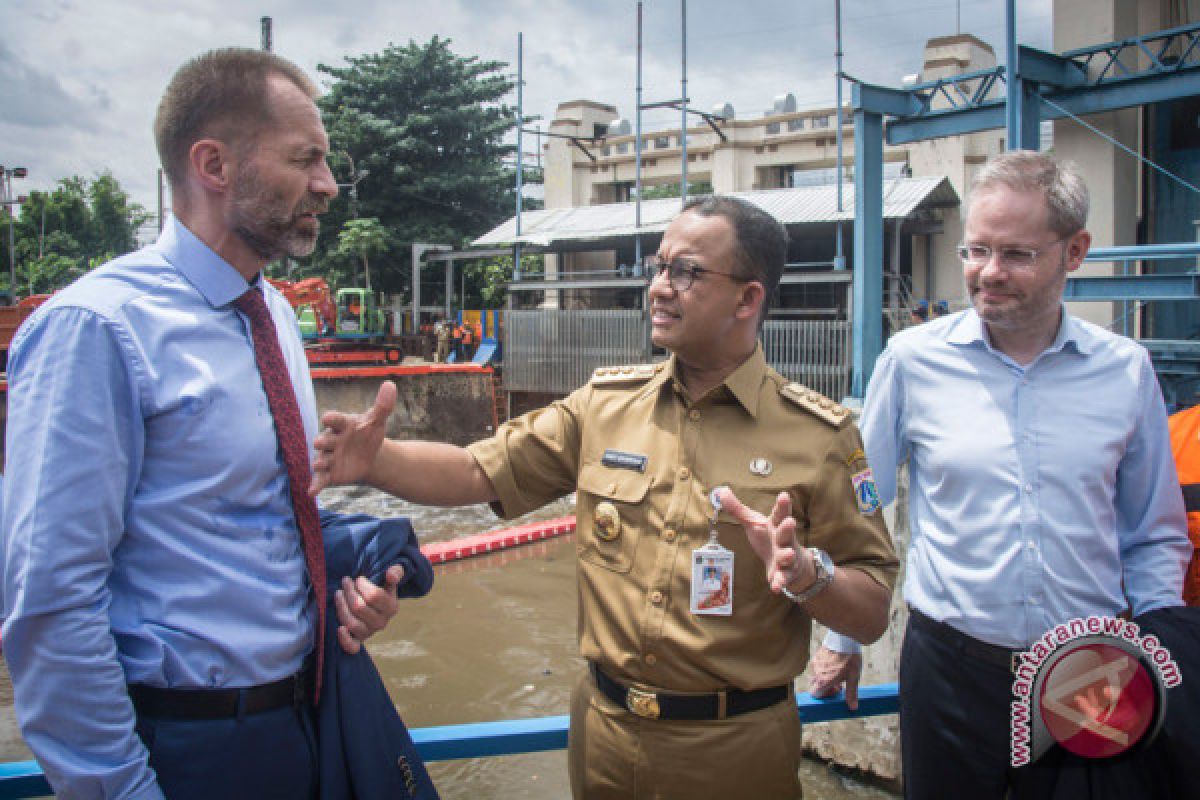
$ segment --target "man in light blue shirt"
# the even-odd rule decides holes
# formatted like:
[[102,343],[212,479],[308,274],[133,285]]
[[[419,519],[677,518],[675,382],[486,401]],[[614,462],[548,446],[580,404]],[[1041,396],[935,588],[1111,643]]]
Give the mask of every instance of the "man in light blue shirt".
[[[1009,770],[1009,705],[1012,700],[1012,656],[1059,623],[1090,615],[1136,614],[1181,603],[1182,576],[1190,550],[1161,394],[1146,350],[1120,336],[1067,314],[1061,302],[1067,274],[1080,266],[1089,246],[1086,187],[1075,169],[1036,152],[1018,151],[999,156],[983,168],[972,189],[960,253],[972,308],[896,334],[876,364],[864,403],[861,431],[883,503],[895,500],[897,465],[908,463],[910,532],[904,592],[911,613],[900,664],[901,724],[905,791],[908,797],[1036,797],[1057,779],[1049,770]],[[860,663],[855,642],[833,634],[812,661],[814,694],[855,688]]]
[[[3,531],[3,638],[21,730],[58,795],[65,798],[312,797],[315,790],[311,677],[304,664],[314,645],[315,605],[273,417],[256,360],[248,319],[231,304],[249,290],[263,292],[309,441],[316,433],[316,403],[295,319],[287,301],[260,277],[268,260],[312,252],[320,214],[338,190],[325,160],[328,144],[308,77],[283,59],[253,50],[224,50],[202,55],[180,68],[163,97],[154,130],[171,187],[174,213],[155,245],[104,265],[56,295],[20,328],[11,352]],[[361,580],[348,586],[338,635],[349,650],[395,614],[396,571],[382,588]]]

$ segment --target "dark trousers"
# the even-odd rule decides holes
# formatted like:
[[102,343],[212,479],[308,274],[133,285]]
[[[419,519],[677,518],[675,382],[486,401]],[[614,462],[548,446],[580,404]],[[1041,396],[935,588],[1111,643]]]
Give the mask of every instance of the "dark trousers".
[[300,708],[285,707],[252,715],[216,720],[190,720],[138,717],[137,732],[149,751],[149,763],[157,774],[159,784],[168,800],[266,800],[273,798],[303,800],[317,797],[317,761],[315,732],[312,709],[307,705]]
[[1036,762],[1022,768],[1010,768],[1010,715],[1013,675],[1003,667],[974,657],[925,628],[908,623],[899,666],[899,690],[904,796],[910,800],[982,800],[1052,798],[1073,800],[1100,797],[1151,797],[1133,775],[1115,774],[1105,764],[1080,758],[1055,745]]

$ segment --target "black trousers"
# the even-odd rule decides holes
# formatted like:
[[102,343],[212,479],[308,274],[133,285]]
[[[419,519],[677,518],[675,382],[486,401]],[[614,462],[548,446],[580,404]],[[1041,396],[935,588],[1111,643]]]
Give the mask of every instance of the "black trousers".
[[1135,771],[1112,769],[1112,763],[1087,760],[1056,746],[1035,763],[1019,768],[1010,767],[1010,715],[1013,676],[1007,669],[973,657],[911,622],[907,627],[899,668],[899,695],[904,791],[908,800],[1001,800],[1026,800],[1048,798],[1059,800],[1118,797],[1133,800],[1157,795]]
[[317,797],[317,758],[314,720],[311,705],[298,708],[286,707],[261,713],[216,720],[180,720],[139,716],[136,730],[149,751],[149,763],[157,774],[160,787],[168,800],[266,800],[270,798],[306,800]]

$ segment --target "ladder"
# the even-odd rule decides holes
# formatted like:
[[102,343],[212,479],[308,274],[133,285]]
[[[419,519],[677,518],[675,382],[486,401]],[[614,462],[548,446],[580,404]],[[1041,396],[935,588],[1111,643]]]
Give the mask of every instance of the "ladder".
[[491,391],[493,407],[493,432],[508,419],[508,395],[502,384],[502,378],[499,372],[493,368],[491,372]]

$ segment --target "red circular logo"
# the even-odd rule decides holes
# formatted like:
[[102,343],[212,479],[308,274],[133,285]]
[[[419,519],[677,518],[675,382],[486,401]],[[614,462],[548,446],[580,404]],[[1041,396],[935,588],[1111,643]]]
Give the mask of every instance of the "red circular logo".
[[1108,758],[1127,752],[1141,741],[1154,720],[1157,707],[1155,684],[1146,667],[1134,656],[1120,647],[1102,643],[1082,644],[1066,653],[1051,666],[1042,683],[1040,695],[1040,713],[1047,730],[1067,751],[1090,758]]

